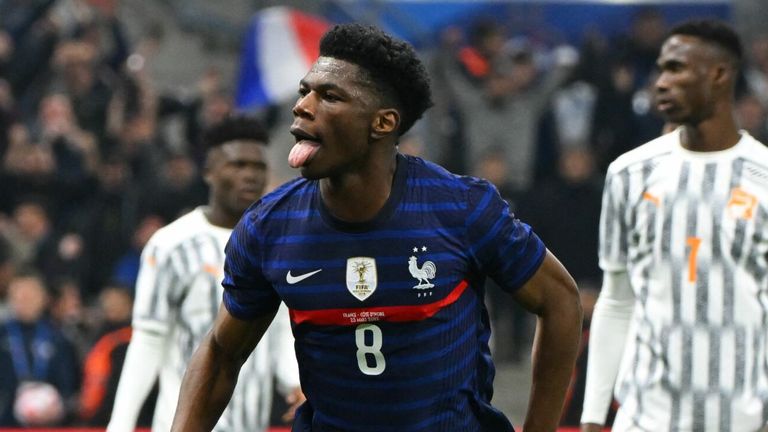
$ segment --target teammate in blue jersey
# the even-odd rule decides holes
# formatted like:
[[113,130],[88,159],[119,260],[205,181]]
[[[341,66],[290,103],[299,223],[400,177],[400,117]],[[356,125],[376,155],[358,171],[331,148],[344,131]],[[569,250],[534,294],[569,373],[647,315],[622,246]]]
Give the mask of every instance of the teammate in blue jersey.
[[581,310],[576,286],[567,272],[527,225],[515,219],[493,186],[481,179],[457,176],[432,163],[397,153],[397,142],[431,104],[429,80],[412,47],[372,27],[350,24],[333,27],[321,40],[319,58],[300,83],[291,133],[297,138],[288,163],[301,169],[302,177],[285,184],[252,206],[236,227],[227,247],[224,302],[214,327],[195,354],[185,376],[173,426],[174,431],[209,431],[226,405],[242,363],[261,338],[282,299],[289,307],[303,389],[308,400],[299,410],[292,430],[317,432],[458,431],[506,432],[514,430],[507,417],[490,405],[494,369],[488,346],[490,331],[483,290],[485,278],[490,277],[539,318],[533,353],[533,379],[524,431],[555,431],[580,338]]

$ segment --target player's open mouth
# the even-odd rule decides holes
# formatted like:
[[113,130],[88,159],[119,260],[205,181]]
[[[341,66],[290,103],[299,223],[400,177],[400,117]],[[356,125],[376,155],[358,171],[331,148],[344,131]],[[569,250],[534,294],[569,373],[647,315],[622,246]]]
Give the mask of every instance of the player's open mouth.
[[288,159],[289,165],[294,168],[300,168],[310,162],[320,148],[320,139],[299,128],[291,128],[290,133],[294,135],[297,141],[291,150]]
[[673,101],[667,98],[659,98],[656,102],[656,107],[658,111],[662,112],[666,112],[673,109],[674,105]]

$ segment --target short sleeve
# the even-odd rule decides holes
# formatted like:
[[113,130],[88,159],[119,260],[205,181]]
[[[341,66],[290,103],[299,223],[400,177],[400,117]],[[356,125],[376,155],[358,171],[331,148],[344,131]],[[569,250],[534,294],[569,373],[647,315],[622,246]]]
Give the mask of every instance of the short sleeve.
[[628,178],[624,175],[609,169],[604,187],[601,210],[599,233],[599,259],[600,267],[606,271],[621,271],[626,270],[627,256],[627,243],[626,243],[628,227],[624,217],[625,198],[628,194]]
[[493,185],[485,181],[474,179],[468,191],[469,212],[466,223],[470,252],[476,261],[481,272],[489,276],[506,291],[511,292],[515,291],[528,281],[542,263],[546,253],[544,244],[528,225],[518,219],[511,213],[508,205]]
[[280,303],[279,297],[263,274],[262,263],[258,238],[256,234],[255,213],[247,212],[235,227],[225,248],[226,256],[225,260],[223,285],[224,289],[223,302],[230,314],[239,319],[248,320],[273,312],[277,309]]
[[162,243],[156,232],[142,252],[139,271],[135,289],[135,298],[133,310],[133,326],[147,331],[151,333],[163,335],[167,333],[175,310],[169,300],[176,290],[180,289],[180,274],[184,274],[180,261],[161,247]]

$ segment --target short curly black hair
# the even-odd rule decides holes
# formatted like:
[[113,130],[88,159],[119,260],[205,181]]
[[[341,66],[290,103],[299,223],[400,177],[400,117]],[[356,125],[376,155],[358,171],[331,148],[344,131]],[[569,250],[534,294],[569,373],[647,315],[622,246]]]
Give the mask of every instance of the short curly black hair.
[[677,35],[694,36],[708,43],[718,46],[730,55],[735,68],[739,68],[742,62],[743,56],[743,48],[739,36],[729,25],[722,21],[715,19],[694,19],[683,22],[670,30],[669,36]]
[[431,97],[430,80],[425,68],[412,46],[406,42],[395,38],[375,27],[352,23],[337,25],[330,29],[320,40],[320,56],[343,60],[359,66],[369,73],[373,84],[384,96],[393,96],[402,115],[398,133],[403,136],[433,103]]
[[269,137],[266,129],[258,118],[250,114],[230,114],[219,122],[212,125],[204,131],[202,139],[205,150],[210,150],[230,141],[241,140],[249,140],[258,141],[267,146]]

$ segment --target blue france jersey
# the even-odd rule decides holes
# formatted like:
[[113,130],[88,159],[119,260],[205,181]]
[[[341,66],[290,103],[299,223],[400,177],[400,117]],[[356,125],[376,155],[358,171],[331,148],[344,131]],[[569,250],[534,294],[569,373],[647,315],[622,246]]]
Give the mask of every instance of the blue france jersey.
[[366,223],[346,223],[334,218],[322,204],[318,182],[296,178],[253,205],[235,229],[227,247],[224,302],[229,312],[239,319],[251,319],[275,310],[282,299],[290,310],[302,385],[308,401],[296,422],[306,422],[305,431],[466,431],[501,432],[514,430],[508,420],[490,404],[494,371],[489,350],[490,325],[483,301],[486,274],[506,290],[513,293],[533,275],[545,257],[545,247],[527,225],[515,219],[494,187],[484,180],[453,175],[435,164],[414,157],[399,155],[391,196],[376,218]]

